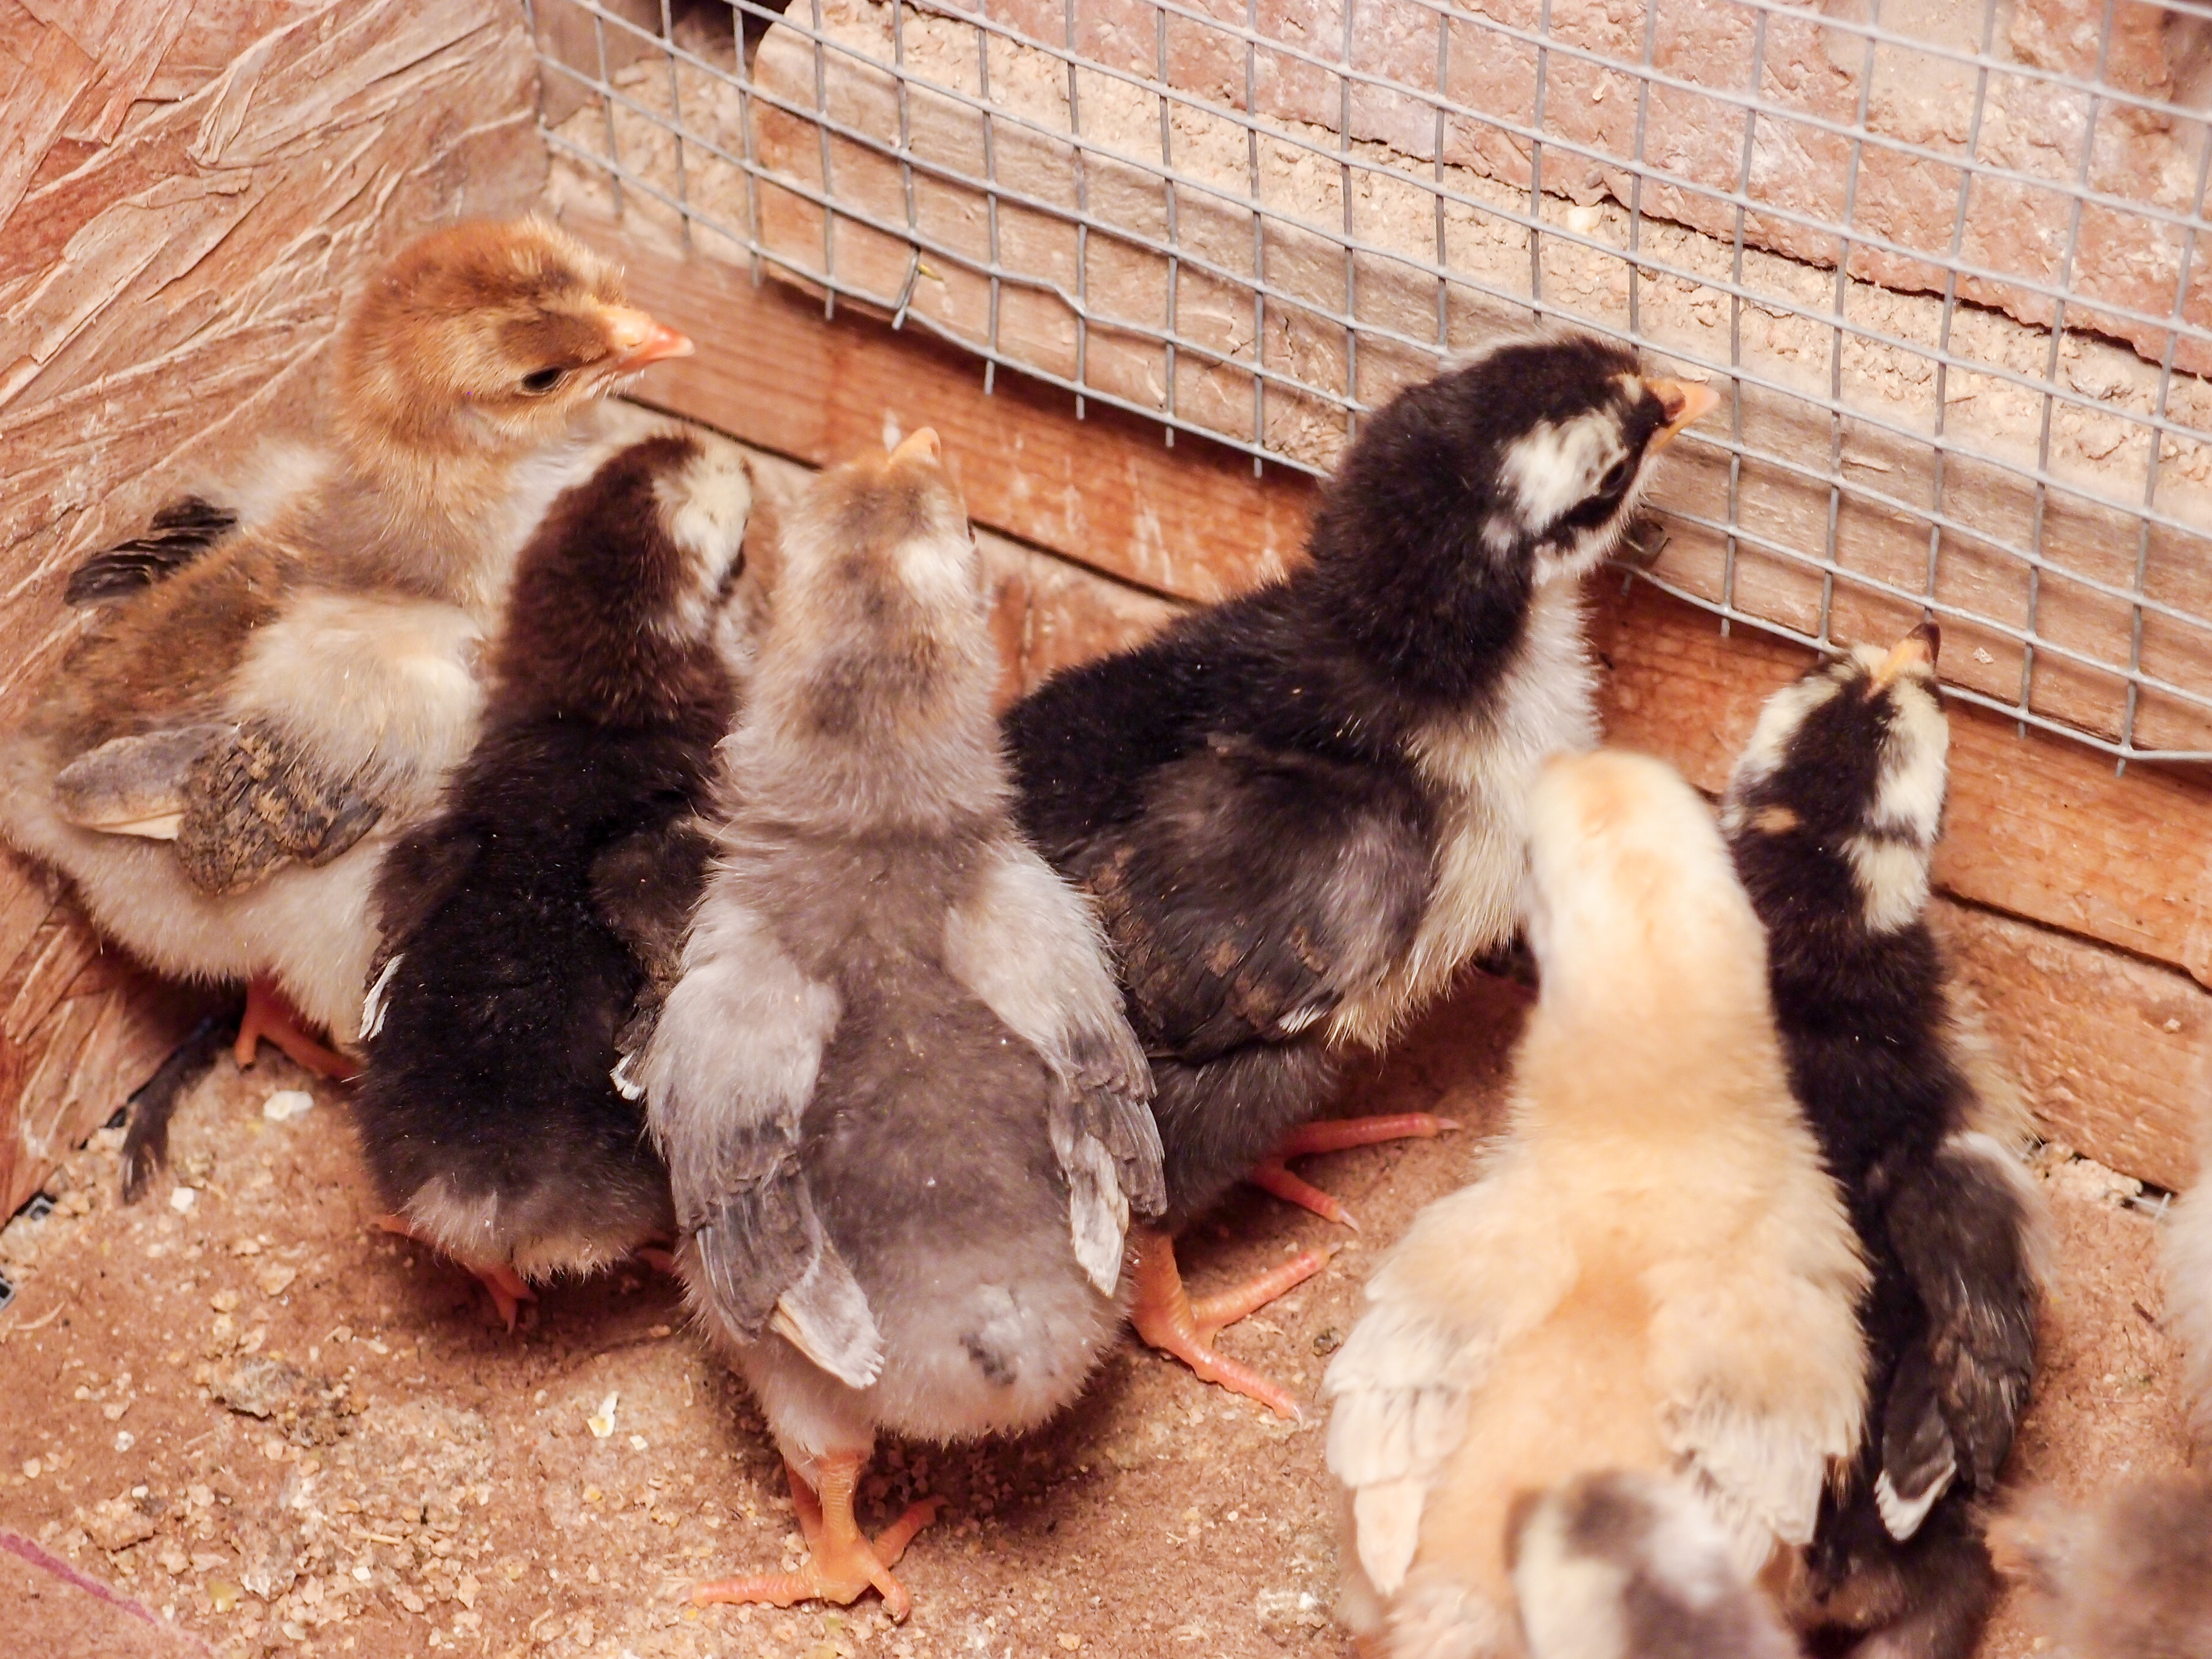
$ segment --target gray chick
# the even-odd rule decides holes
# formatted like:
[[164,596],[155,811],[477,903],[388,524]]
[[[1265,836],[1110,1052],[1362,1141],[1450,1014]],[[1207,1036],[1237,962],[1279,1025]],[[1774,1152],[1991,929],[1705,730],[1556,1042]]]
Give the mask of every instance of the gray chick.
[[1522,1502],[1510,1524],[1513,1578],[1529,1659],[1795,1659],[1798,1650],[1765,1599],[1742,1579],[1732,1561],[1729,1536],[1695,1496],[1674,1481],[1645,1474],[1617,1470],[1584,1475]]
[[848,464],[816,479],[783,525],[783,564],[751,702],[725,749],[732,797],[677,981],[638,1066],[652,1131],[670,1167],[682,1239],[678,1262],[696,1314],[758,1397],[781,1450],[811,1557],[805,1570],[701,1585],[694,1601],[852,1602],[872,1583],[896,1619],[911,1604],[889,1570],[935,1506],[920,1503],[872,1544],[857,1528],[853,1492],[879,1431],[941,1443],[1033,1427],[1073,1401],[1119,1329],[1123,1237],[1132,1213],[1158,1214],[1165,1200],[1146,1061],[1129,1030],[1099,932],[1083,903],[1018,836],[990,698],[996,672],[975,550],[933,432],[922,429],[884,457]]
[[2001,1570],[2026,1582],[2033,1592],[2030,1613],[2045,1643],[2070,1659],[2212,1659],[2212,1480],[2193,1472],[2147,1477],[2115,1485],[2084,1510],[2072,1510],[2047,1492],[2031,1492],[2016,1501],[1988,1528],[1990,1548]]

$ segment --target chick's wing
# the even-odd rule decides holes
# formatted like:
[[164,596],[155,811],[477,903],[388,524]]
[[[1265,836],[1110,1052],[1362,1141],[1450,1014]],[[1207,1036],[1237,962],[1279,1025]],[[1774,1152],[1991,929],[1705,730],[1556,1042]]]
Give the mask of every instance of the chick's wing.
[[1925,1485],[1923,1461],[1912,1456],[1917,1446],[1934,1437],[1933,1415],[1955,1449],[1960,1474],[1978,1492],[1989,1491],[2008,1452],[2033,1377],[2040,1285],[2035,1262],[2035,1200],[2016,1160],[1986,1134],[1954,1135],[1926,1165],[1901,1180],[1886,1213],[1889,1242],[1928,1310],[1925,1350],[1903,1374],[1920,1373],[1926,1384],[1909,1397],[1917,1411],[1893,1410],[1885,1431],[1883,1480],[1899,1498]]
[[882,1337],[862,1291],[820,1224],[799,1158],[800,1122],[816,1087],[822,1054],[842,1012],[836,989],[810,978],[783,949],[769,921],[728,891],[710,890],[701,904],[684,951],[682,974],[669,994],[636,1074],[646,1093],[649,1128],[670,1170],[689,1283],[705,1315],[738,1340],[754,1341],[772,1327],[820,1367],[856,1389],[872,1384],[882,1365]]
[[952,909],[947,922],[945,961],[949,971],[1048,1062],[1059,1085],[1048,1108],[1048,1133],[1070,1190],[1070,1235],[1079,1260],[1102,1294],[1112,1295],[1118,1281],[1130,1212],[1156,1215],[1166,1206],[1161,1146],[1149,1105],[1153,1087],[1149,1066],[1129,1027],[1097,923],[1080,898],[1026,847],[1010,843],[999,849],[967,902]]
[[1510,1152],[1477,1182],[1425,1208],[1366,1289],[1369,1307],[1326,1371],[1321,1394],[1332,1404],[1327,1443],[1327,1467],[1351,1493],[1354,1546],[1362,1568],[1377,1593],[1387,1597],[1400,1589],[1413,1560],[1429,1492],[1464,1437],[1474,1393],[1481,1387],[1501,1346],[1534,1328],[1555,1309],[1578,1272],[1575,1254],[1558,1227],[1547,1224],[1548,1196]]
[[352,779],[339,777],[269,724],[249,719],[202,750],[183,781],[176,848],[180,865],[196,886],[217,896],[254,883],[288,861],[319,866],[348,851],[382,816],[384,804],[362,792]]
[[605,848],[593,861],[590,876],[594,904],[602,922],[621,939],[644,971],[637,998],[617,1036],[617,1085],[629,1094],[637,1088],[629,1069],[652,1035],[662,1006],[680,970],[684,939],[713,853],[713,839],[696,820],[685,815],[620,838]]
[[1283,1040],[1328,1017],[1348,995],[1376,981],[1412,943],[1432,879],[1429,811],[1410,778],[1382,767],[1219,738],[1155,774],[1139,816],[1094,841],[1077,862],[1085,884],[1097,901],[1128,988],[1140,1037],[1188,1061],[1202,1061],[1255,1041]]
[[90,556],[71,573],[64,590],[65,601],[73,607],[120,600],[160,582],[213,547],[237,526],[237,514],[197,496],[186,495],[162,507],[152,519],[147,532]]

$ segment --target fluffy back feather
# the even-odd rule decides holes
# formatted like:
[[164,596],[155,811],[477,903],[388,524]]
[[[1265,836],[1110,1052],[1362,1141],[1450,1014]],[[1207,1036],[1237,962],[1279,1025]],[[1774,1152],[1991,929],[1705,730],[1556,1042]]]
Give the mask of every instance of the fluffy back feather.
[[853,461],[822,477],[782,519],[777,590],[747,718],[728,744],[728,763],[754,812],[848,836],[860,830],[909,829],[933,835],[1007,809],[1012,798],[989,708],[997,671],[988,629],[977,625],[987,603],[975,574],[976,556],[961,498],[939,462],[936,435],[925,428],[886,456]]

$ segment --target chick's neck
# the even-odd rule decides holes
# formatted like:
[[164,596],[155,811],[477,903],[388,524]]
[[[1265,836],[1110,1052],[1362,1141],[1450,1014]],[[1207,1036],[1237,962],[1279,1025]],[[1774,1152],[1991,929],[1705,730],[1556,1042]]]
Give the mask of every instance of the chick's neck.
[[1485,492],[1463,477],[1449,454],[1401,447],[1381,465],[1356,453],[1341,477],[1332,483],[1310,538],[1312,563],[1289,580],[1305,625],[1340,641],[1419,717],[1446,713],[1479,703],[1505,678],[1524,635],[1535,587],[1533,552],[1516,547],[1502,553],[1486,542],[1484,527],[1493,517]]

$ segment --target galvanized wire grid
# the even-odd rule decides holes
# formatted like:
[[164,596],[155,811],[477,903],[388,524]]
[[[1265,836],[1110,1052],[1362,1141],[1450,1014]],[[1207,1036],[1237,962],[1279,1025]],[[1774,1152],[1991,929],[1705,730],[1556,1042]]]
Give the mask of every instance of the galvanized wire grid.
[[[2212,12],[2113,0],[1965,0],[1948,28],[1885,27],[1879,0],[1845,17],[1766,0],[1520,0],[1526,23],[1427,0],[798,0],[783,16],[750,0],[535,0],[548,141],[567,167],[703,249],[890,314],[1031,377],[1277,462],[1317,472],[1394,386],[1514,320],[1555,319],[1613,336],[1736,395],[1680,445],[1689,481],[1661,498],[1672,551],[1633,574],[1721,617],[1827,648],[1929,615],[1947,626],[1946,676],[1959,697],[2130,761],[2212,762],[2212,273],[2199,257],[2212,129],[2181,93],[2212,60]],[[1744,74],[1730,84],[1695,58],[1694,33],[1741,44]],[[1826,109],[1776,79],[1811,62],[1844,89]],[[1946,208],[1902,225],[1896,204],[1917,187]],[[2094,62],[2049,68],[2032,57],[2089,43]],[[1733,142],[1731,177],[1714,178],[1713,133]],[[1917,130],[1899,90],[1935,90]],[[1429,33],[1433,59],[1415,69],[1411,22]],[[1609,95],[1633,99],[1632,120],[1600,112]]]

